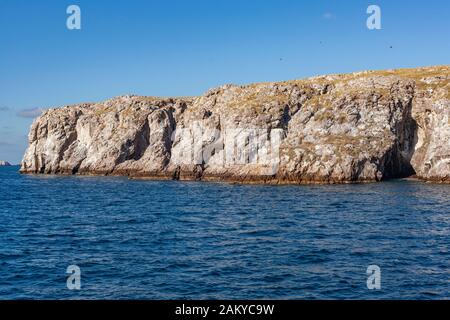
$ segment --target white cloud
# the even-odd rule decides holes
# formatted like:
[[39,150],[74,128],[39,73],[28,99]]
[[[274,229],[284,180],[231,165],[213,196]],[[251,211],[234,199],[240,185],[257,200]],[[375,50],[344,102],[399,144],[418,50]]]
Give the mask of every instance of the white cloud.
[[32,109],[25,109],[18,112],[17,114],[19,117],[30,118],[35,118],[41,115],[45,110],[46,109],[38,108],[34,108]]

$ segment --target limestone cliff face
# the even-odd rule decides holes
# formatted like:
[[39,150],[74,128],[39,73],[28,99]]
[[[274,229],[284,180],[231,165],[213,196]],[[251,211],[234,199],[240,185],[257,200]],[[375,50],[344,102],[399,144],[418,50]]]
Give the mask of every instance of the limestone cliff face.
[[338,183],[372,181],[415,175],[422,179],[450,183],[450,66],[437,67],[371,72],[325,76],[296,81],[254,84],[245,86],[226,85],[209,91],[201,97],[185,98],[158,98],[131,96],[119,97],[100,103],[78,105],[48,110],[32,124],[29,136],[29,146],[23,159],[21,173],[90,174],[121,175],[168,179],[213,180],[278,183]]

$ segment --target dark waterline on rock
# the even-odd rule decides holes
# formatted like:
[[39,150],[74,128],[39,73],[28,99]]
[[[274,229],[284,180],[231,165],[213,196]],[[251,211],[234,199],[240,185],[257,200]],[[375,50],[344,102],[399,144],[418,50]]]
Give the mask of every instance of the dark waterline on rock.
[[[133,180],[117,177],[72,177],[19,175],[17,167],[0,167],[0,299],[184,299],[227,299],[234,298],[257,299],[433,299],[450,298],[450,225],[449,202],[450,186],[402,180],[373,184],[320,186],[276,186]],[[373,264],[379,265],[382,272],[382,290],[371,291],[366,288],[366,268]],[[81,269],[81,291],[69,291],[66,286],[66,267],[77,264]]]

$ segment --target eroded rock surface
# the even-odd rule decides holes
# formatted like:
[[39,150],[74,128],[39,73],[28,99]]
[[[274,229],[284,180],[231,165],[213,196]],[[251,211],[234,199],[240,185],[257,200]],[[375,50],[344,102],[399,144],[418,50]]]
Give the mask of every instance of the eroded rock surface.
[[23,159],[21,173],[91,174],[108,174],[170,179],[213,180],[278,183],[337,183],[375,181],[415,175],[421,179],[450,183],[450,68],[446,66],[424,68],[368,72],[324,76],[295,81],[253,84],[244,86],[226,85],[209,91],[201,97],[183,98],[157,98],[133,96],[123,96],[100,103],[77,105],[48,110],[33,123],[29,136],[29,146]]

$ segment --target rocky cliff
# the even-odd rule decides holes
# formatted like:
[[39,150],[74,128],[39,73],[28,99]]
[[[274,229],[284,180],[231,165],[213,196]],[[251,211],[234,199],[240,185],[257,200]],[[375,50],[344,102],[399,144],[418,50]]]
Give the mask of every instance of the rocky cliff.
[[0,167],[3,166],[11,166],[11,164],[10,163],[6,161],[0,160]]
[[287,183],[337,183],[375,181],[415,175],[421,179],[439,182],[450,182],[450,66],[364,72],[350,74],[321,76],[303,80],[274,83],[264,83],[241,86],[227,85],[211,90],[202,96],[189,98],[159,98],[132,96],[123,96],[103,102],[77,105],[48,110],[33,123],[29,135],[29,146],[23,159],[21,173],[122,175],[163,179],[214,180],[246,182]]

